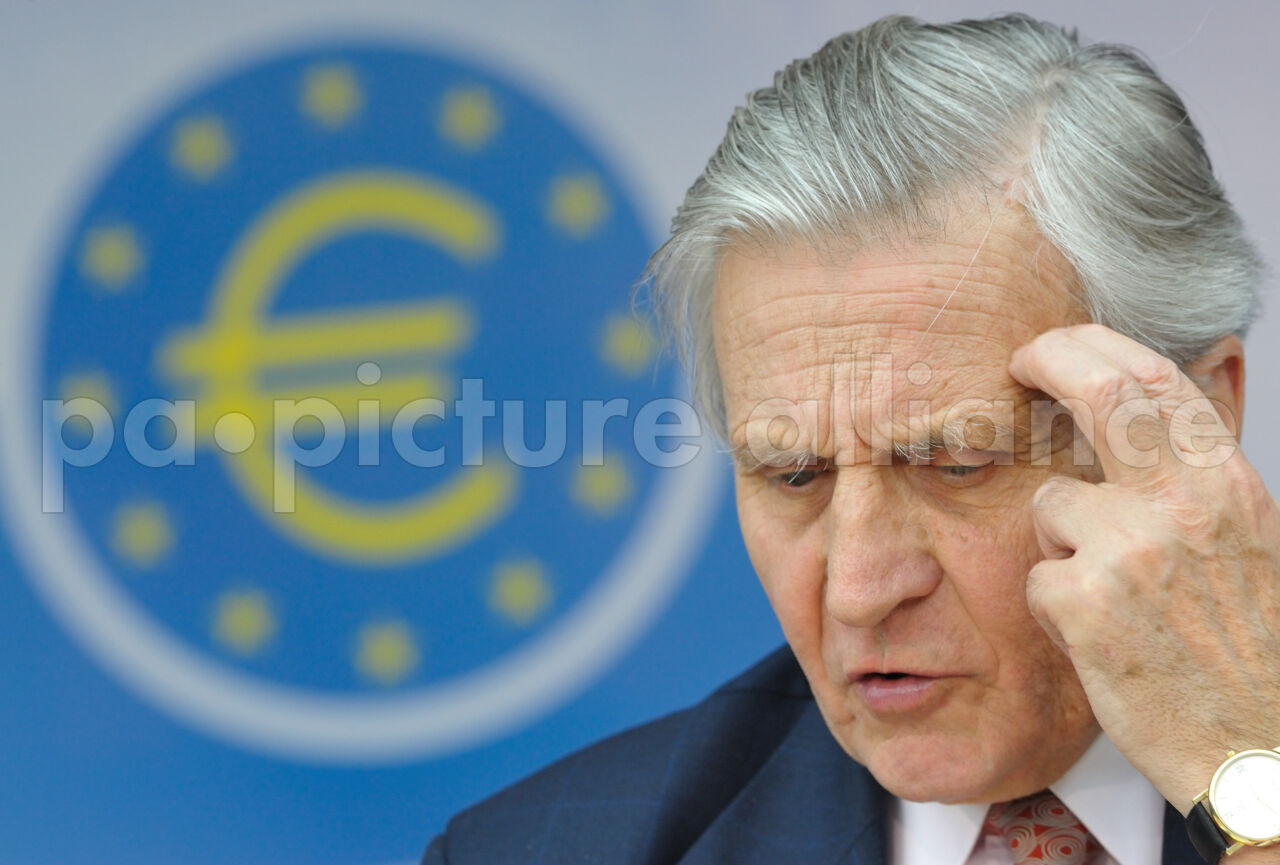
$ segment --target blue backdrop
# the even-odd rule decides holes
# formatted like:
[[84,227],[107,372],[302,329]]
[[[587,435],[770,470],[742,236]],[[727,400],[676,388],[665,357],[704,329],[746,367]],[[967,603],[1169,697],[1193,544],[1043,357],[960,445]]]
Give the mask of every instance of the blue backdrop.
[[581,744],[692,701],[781,640],[746,559],[734,520],[727,467],[712,441],[694,437],[676,371],[661,359],[651,324],[630,311],[630,289],[654,243],[631,200],[626,173],[535,93],[472,62],[410,44],[360,42],[296,46],[233,64],[158,106],[102,164],[53,248],[37,305],[35,354],[6,369],[27,399],[6,408],[6,544],[0,544],[0,695],[0,862],[369,863],[413,860],[450,813]]

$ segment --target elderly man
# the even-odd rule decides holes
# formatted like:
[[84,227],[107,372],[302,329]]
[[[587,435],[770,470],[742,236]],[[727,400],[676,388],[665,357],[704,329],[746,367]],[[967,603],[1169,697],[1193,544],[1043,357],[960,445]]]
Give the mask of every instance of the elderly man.
[[1060,28],[1015,16],[937,26],[892,17],[836,39],[750,96],[675,218],[672,236],[650,263],[656,296],[692,367],[697,398],[734,453],[738,508],[746,546],[790,645],[696,707],[575,755],[455,819],[428,852],[426,862],[774,863],[1144,865],[1199,862],[1187,836],[1207,861],[1280,862],[1280,766],[1280,663],[1280,514],[1235,442],[1243,405],[1243,335],[1255,311],[1259,267],[1178,97],[1130,50],[1081,44]]

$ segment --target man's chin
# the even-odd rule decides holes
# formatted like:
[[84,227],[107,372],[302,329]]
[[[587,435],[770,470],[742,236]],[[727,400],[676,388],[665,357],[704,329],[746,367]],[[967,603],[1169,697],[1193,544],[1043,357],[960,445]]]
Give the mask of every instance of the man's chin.
[[893,795],[905,800],[920,802],[941,802],[946,804],[980,801],[998,801],[987,792],[999,785],[1000,779],[989,774],[989,770],[976,765],[973,754],[963,761],[949,761],[944,758],[927,761],[915,757],[899,761],[890,753],[868,760],[866,766],[878,783]]
[[984,763],[982,744],[971,735],[946,734],[936,731],[886,729],[880,725],[868,725],[865,718],[852,717],[834,718],[824,713],[828,729],[847,754],[866,768],[880,785],[895,796],[912,801],[962,801],[981,789],[990,773],[990,766]]
[[[901,799],[920,802],[940,802],[948,804],[1002,801],[1035,792],[1055,780],[1027,770],[1035,751],[1023,757],[1011,752],[1007,741],[983,742],[971,735],[927,733],[897,737],[859,749],[862,762],[883,788]],[[999,751],[992,754],[989,744],[1000,745]],[[1044,767],[1051,774],[1057,769]]]
[[886,790],[903,800],[951,804],[1007,801],[1042,790],[1062,776],[1083,752],[1092,736],[1077,748],[1062,748],[1048,756],[1042,748],[1030,747],[1021,752],[1011,741],[992,738],[983,743],[970,735],[932,735],[906,736],[860,749],[861,756],[857,758]]

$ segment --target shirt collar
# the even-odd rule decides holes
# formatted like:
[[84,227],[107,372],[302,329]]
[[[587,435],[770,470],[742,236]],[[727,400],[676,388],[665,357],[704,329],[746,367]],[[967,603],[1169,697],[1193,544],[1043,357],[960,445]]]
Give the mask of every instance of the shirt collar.
[[1116,748],[1105,734],[1101,734],[1071,769],[1050,788],[1069,808],[1120,865],[1152,865],[1161,861],[1165,801],[1146,778],[1138,772]]
[[944,804],[936,802],[914,802],[896,798],[892,821],[892,854],[889,860],[895,865],[965,865],[977,840],[989,806],[984,804]]
[[[1077,816],[1119,865],[1158,865],[1162,851],[1164,802],[1152,785],[1119,752],[1104,733],[1099,735],[1074,766],[1050,788]],[[965,865],[977,841],[989,806],[984,804],[945,804],[934,802],[914,802],[896,799],[891,822],[893,849],[892,861],[897,865]]]

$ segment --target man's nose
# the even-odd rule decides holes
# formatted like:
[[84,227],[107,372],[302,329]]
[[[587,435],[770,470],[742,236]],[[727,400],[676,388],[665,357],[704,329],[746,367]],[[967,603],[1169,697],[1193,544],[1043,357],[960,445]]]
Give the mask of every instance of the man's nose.
[[927,508],[911,503],[910,492],[896,482],[894,467],[864,466],[845,471],[838,479],[827,511],[826,542],[826,581],[824,599],[828,614],[849,627],[869,628],[879,625],[904,602],[929,595],[941,582],[942,568],[933,554],[931,532],[927,522]]

